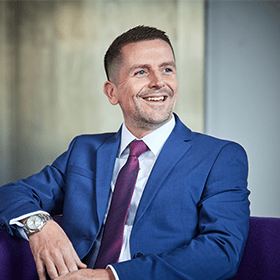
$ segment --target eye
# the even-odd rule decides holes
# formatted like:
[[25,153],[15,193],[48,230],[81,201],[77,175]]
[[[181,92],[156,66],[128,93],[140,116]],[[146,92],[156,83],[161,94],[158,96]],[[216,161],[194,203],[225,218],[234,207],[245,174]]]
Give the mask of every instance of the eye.
[[145,71],[143,70],[141,70],[137,72],[133,75],[144,75],[145,73]]
[[164,71],[166,73],[172,72],[174,71],[170,68],[165,68]]

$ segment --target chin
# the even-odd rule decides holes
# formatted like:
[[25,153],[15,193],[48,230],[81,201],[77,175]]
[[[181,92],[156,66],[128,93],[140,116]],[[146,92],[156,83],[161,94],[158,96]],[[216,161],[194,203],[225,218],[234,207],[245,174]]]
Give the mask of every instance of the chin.
[[142,120],[145,124],[148,128],[148,125],[151,129],[155,129],[166,123],[171,119],[172,115],[172,112],[171,114],[163,117],[163,116],[157,118],[151,117],[147,118],[143,118]]

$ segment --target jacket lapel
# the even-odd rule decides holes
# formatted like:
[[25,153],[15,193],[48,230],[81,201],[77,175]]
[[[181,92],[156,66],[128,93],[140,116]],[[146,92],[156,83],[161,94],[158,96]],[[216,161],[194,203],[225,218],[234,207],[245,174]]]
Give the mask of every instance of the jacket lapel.
[[121,128],[114,136],[109,138],[101,145],[97,151],[96,175],[96,198],[97,210],[99,225],[101,225],[103,221],[107,206],[111,185],[111,181],[115,162],[120,142]]
[[134,227],[141,218],[151,202],[164,181],[174,167],[177,163],[191,147],[191,131],[185,126],[181,122],[175,114],[176,120],[176,124],[172,132],[163,147],[159,155],[151,173],[142,196],[137,212],[135,220]]

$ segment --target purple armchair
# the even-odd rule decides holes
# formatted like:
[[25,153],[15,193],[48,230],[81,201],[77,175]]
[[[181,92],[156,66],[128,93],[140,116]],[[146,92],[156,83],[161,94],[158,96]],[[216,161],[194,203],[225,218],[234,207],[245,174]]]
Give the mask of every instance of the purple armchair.
[[[37,274],[36,266],[29,245],[28,241],[18,238],[11,237],[10,235],[0,228],[0,280],[38,280],[39,278]],[[61,223],[62,221],[62,216],[55,216],[54,219],[56,222]]]
[[[250,223],[249,234],[243,257],[236,276],[230,279],[237,280],[267,280],[280,279],[280,219],[276,218],[266,218],[250,217]],[[0,280],[37,280],[38,278],[36,271],[36,267],[27,241],[9,236],[4,230],[0,229]],[[60,223],[62,219],[61,216],[54,219]]]
[[280,279],[280,218],[268,218],[250,217],[249,224],[249,233],[243,256],[237,273],[235,277],[231,278],[233,280],[273,280]]

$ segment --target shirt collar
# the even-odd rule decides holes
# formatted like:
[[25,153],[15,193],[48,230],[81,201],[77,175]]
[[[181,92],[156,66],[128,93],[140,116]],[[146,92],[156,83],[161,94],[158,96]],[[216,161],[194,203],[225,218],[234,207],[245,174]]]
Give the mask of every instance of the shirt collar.
[[[143,137],[142,139],[148,147],[153,154],[157,157],[161,150],[165,142],[171,133],[175,125],[175,119],[173,114],[172,117],[170,121]],[[120,157],[130,143],[134,140],[139,140],[141,139],[136,138],[127,128],[124,122],[122,126],[120,149],[119,147],[118,157]]]

